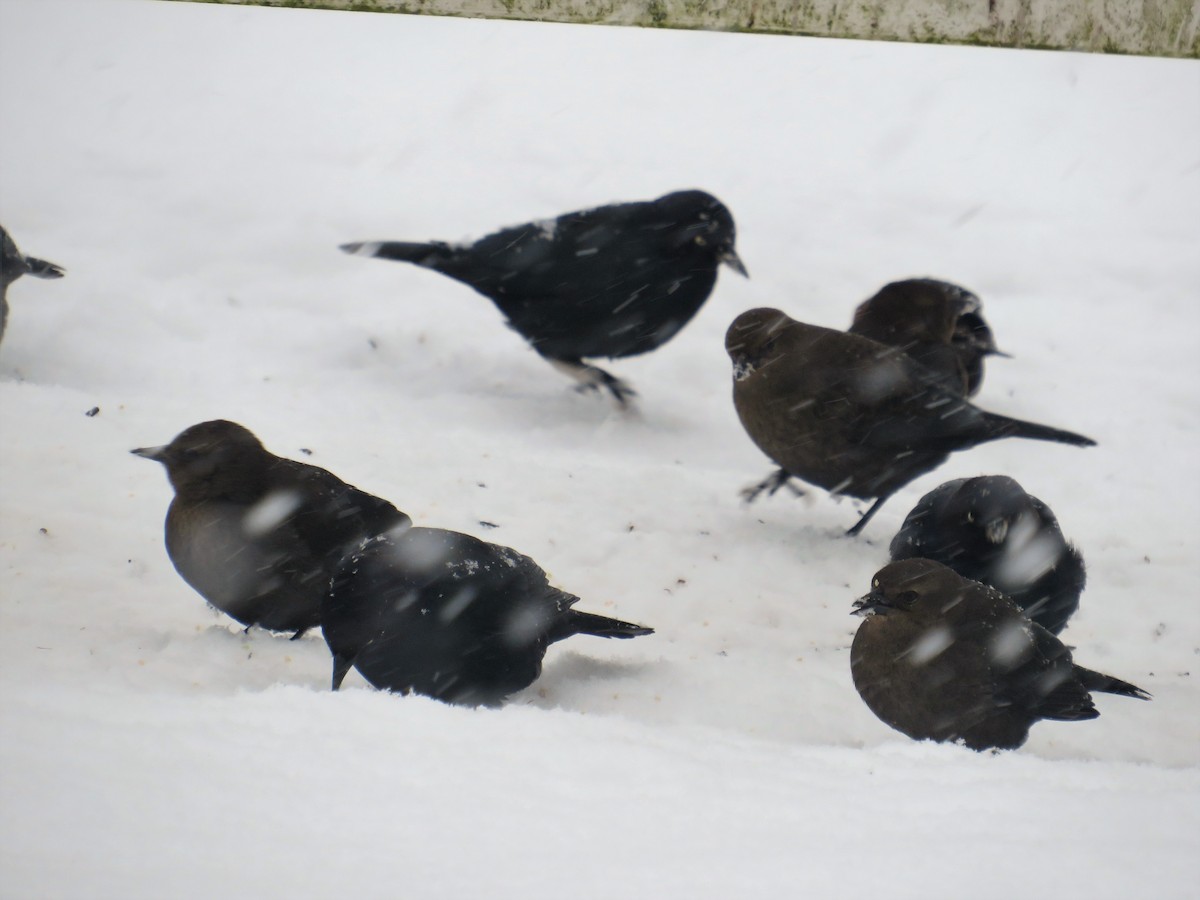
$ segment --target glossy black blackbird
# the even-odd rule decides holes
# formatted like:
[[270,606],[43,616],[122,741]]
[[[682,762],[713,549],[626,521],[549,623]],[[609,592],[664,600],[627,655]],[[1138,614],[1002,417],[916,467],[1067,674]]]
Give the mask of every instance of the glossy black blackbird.
[[6,326],[8,312],[7,291],[9,285],[24,274],[45,279],[56,279],[65,275],[65,270],[58,266],[40,259],[25,256],[20,252],[12,238],[4,228],[0,226],[0,340],[2,340]]
[[416,528],[372,539],[340,565],[323,605],[323,633],[334,657],[332,686],[336,691],[352,664],[373,687],[403,693],[413,692],[460,705],[498,705],[506,696],[531,684],[539,675],[548,645],[580,633],[621,639],[651,634],[653,629],[571,609],[579,598],[553,587],[535,562],[516,551],[455,532],[428,528]]
[[215,420],[189,427],[167,445],[133,450],[136,455],[163,463],[175,493],[166,517],[165,534],[167,553],[182,578],[211,604],[247,627],[258,625],[271,631],[294,631],[293,639],[320,622],[320,604],[339,559],[368,537],[412,525],[409,517],[386,501],[356,489],[322,468],[271,455],[250,431],[231,421]]
[[719,264],[725,263],[744,276],[748,273],[735,251],[735,225],[729,210],[714,197],[697,189],[668,194],[653,201],[616,204],[562,215],[557,218],[506,228],[470,244],[382,242],[345,244],[341,249],[354,254],[415,263],[461,281],[493,301],[514,328],[552,365],[579,381],[582,388],[605,388],[623,406],[634,393],[630,387],[607,372],[583,361],[592,357],[615,358],[648,353],[673,337],[697,312],[713,289]]
[[1026,493],[1018,482],[1006,476],[979,476],[946,482],[920,499],[890,544],[891,559],[926,558],[942,563],[964,577],[994,587],[1015,602],[1029,618],[1058,635],[1076,610],[1087,579],[1082,554],[1065,539],[1053,513],[1041,500]]
[[890,496],[913,479],[943,463],[950,453],[1001,438],[1018,437],[1091,447],[1096,442],[1081,435],[980,410],[956,392],[947,390],[936,375],[898,350],[863,337],[795,321],[779,310],[760,308],[741,313],[728,329],[725,346],[733,362],[735,407],[746,431],[759,448],[782,468],[742,494],[749,501],[765,490],[773,494],[794,476],[836,494],[876,500],[848,534],[857,534]]
[[875,575],[870,593],[856,601],[854,613],[865,616],[851,646],[851,669],[855,687],[869,708],[887,725],[917,740],[960,741],[973,750],[1013,749],[1025,743],[1030,726],[1042,719],[1077,721],[1099,716],[1089,693],[1094,691],[1150,700],[1150,695],[1136,686],[1074,664],[1070,651],[1055,636],[1023,615],[1019,607],[995,589],[964,578],[939,563],[919,558],[890,563]]
[[977,295],[955,284],[934,279],[922,278],[891,282],[857,308],[849,332],[901,349],[908,355],[941,376],[945,387],[964,396],[974,396],[982,385],[985,357],[991,355],[1008,356],[997,349],[993,335],[981,312],[981,303]]

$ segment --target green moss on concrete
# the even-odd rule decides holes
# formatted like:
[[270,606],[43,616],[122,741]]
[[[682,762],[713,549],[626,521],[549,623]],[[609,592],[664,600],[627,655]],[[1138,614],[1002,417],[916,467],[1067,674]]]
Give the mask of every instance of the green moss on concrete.
[[[455,8],[455,0],[191,0],[197,2],[233,3],[288,7],[535,20],[767,34],[813,36],[1032,49],[1061,49],[1123,54],[1200,57],[1200,31],[1196,26],[1193,0],[1127,0],[1140,5],[1141,19],[1130,10],[1132,20],[1120,28],[1106,28],[1092,8],[1115,0],[1076,0],[1077,14],[1065,30],[1042,23],[1027,24],[1022,14],[973,29],[969,25],[984,21],[983,0],[941,0],[936,7],[922,6],[915,0],[909,15],[901,20],[895,10],[904,8],[901,0],[891,0],[895,8],[879,0],[728,0],[718,3],[701,0],[642,0],[640,8],[621,0],[460,0],[465,8]],[[1022,10],[1028,14],[1030,0],[1023,0]],[[1058,3],[1062,0],[1040,0],[1046,3]]]

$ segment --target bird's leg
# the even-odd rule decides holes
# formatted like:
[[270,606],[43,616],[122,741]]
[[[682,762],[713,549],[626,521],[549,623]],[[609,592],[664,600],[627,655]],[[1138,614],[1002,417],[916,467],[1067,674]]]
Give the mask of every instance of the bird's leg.
[[887,494],[878,498],[867,511],[863,514],[858,522],[846,532],[846,536],[857,536],[863,529],[871,518],[881,507],[891,495]]
[[352,664],[352,660],[343,657],[334,652],[333,657],[332,690],[337,692],[341,685]]
[[761,482],[743,489],[741,493],[744,502],[751,503],[765,491],[772,497],[780,488],[786,487],[796,497],[804,496],[804,491],[791,483],[792,476],[785,469],[779,468]]
[[621,408],[629,408],[636,393],[629,385],[602,369],[583,362],[579,359],[571,360],[546,357],[547,361],[561,372],[579,382],[577,389],[581,391],[597,390],[603,388],[611,394]]
[[310,626],[304,626],[296,631],[289,640],[294,641],[300,638],[308,631]]

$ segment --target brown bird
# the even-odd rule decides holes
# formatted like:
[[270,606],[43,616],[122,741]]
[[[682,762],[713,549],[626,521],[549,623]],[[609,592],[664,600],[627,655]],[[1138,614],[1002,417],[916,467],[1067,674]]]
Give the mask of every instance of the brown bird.
[[294,632],[293,640],[320,622],[320,605],[338,561],[367,538],[411,525],[411,519],[386,501],[356,489],[324,469],[272,455],[249,430],[233,422],[219,420],[193,425],[164,446],[132,450],[134,454],[163,464],[175,493],[166,517],[165,535],[167,554],[183,579],[212,605],[249,628],[258,625],[271,631]]
[[757,308],[738,315],[726,333],[726,349],[733,363],[735,408],[748,435],[781,469],[742,494],[750,502],[765,490],[772,494],[796,477],[834,493],[876,501],[847,534],[857,534],[895,491],[944,462],[950,453],[1002,438],[1018,437],[1091,447],[1096,442],[1079,434],[979,410],[954,391],[947,390],[937,376],[899,350],[856,335],[798,322],[777,309]]
[[1082,554],[1065,539],[1053,511],[1040,500],[1029,494],[1012,478],[997,475],[958,479],[946,482],[923,497],[908,515],[890,545],[891,559],[926,558],[945,564],[964,577],[996,588],[1016,603],[1029,618],[1058,635],[1077,608],[1087,578]]
[[8,316],[7,292],[8,286],[23,275],[30,275],[44,279],[59,279],[65,274],[65,270],[59,266],[33,257],[27,257],[22,254],[9,234],[4,228],[0,226],[0,341],[3,337]]
[[871,592],[855,602],[855,614],[865,616],[851,646],[851,672],[856,689],[869,708],[887,725],[917,740],[960,741],[973,750],[1014,749],[1024,744],[1030,727],[1039,720],[1077,721],[1099,717],[1089,692],[1111,693],[1146,700],[1151,696],[1134,685],[1075,664],[1068,648],[1048,631],[1025,617],[1019,607],[998,591],[962,577],[942,564],[927,559],[911,559],[888,564],[873,577]]
[[653,633],[653,629],[571,608],[580,599],[549,584],[546,574],[533,560],[509,548],[484,542],[466,534],[431,528],[414,528],[372,539],[341,563],[323,605],[322,631],[334,657],[332,689],[337,690],[352,664],[372,686],[405,694],[414,692],[450,703],[472,706],[500,704],[508,695],[529,685],[540,675],[543,658],[550,644],[580,634],[611,638],[630,638]]
[[890,282],[857,308],[849,332],[898,348],[940,376],[945,387],[964,396],[973,396],[978,392],[984,376],[984,359],[989,355],[1008,356],[997,348],[992,332],[982,315],[980,301],[977,295],[955,284],[934,279],[922,278]]

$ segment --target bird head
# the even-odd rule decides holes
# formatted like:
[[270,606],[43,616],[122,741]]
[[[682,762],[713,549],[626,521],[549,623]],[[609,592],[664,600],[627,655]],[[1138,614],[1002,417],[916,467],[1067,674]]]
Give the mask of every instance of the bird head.
[[942,564],[927,559],[915,558],[891,563],[876,573],[872,580],[872,591],[853,602],[852,614],[862,616],[881,615],[885,616],[912,612],[924,597],[946,587],[946,575],[957,581],[962,579]]
[[732,322],[727,331],[725,340],[726,350],[732,361],[735,381],[743,380],[770,362],[779,355],[779,340],[793,320],[780,310],[769,308],[755,308],[742,313]]
[[953,345],[969,349],[983,356],[998,356],[1011,359],[1011,355],[998,349],[992,331],[979,312],[974,311],[964,313],[956,320],[951,341]]
[[856,309],[850,331],[880,342],[896,346],[925,343],[951,343],[957,322],[963,314],[977,310],[980,303],[975,295],[954,284],[927,278],[914,278],[889,283]]
[[667,225],[669,243],[679,249],[714,258],[718,263],[726,265],[744,277],[748,277],[748,271],[735,250],[736,228],[732,215],[724,204],[708,193],[696,189],[669,194],[654,201]]
[[166,445],[134,449],[132,454],[164,464],[171,484],[179,496],[200,499],[252,497],[261,486],[259,475],[272,458],[253,433],[239,424],[224,420],[214,420],[194,425],[182,432]]
[[1040,521],[1042,504],[1025,492],[1021,485],[1011,477],[1000,475],[989,475],[951,481],[937,490],[945,493],[939,517],[950,523],[964,541],[970,541],[972,533],[978,550],[1004,544],[1019,521],[1028,520],[1034,524]]

